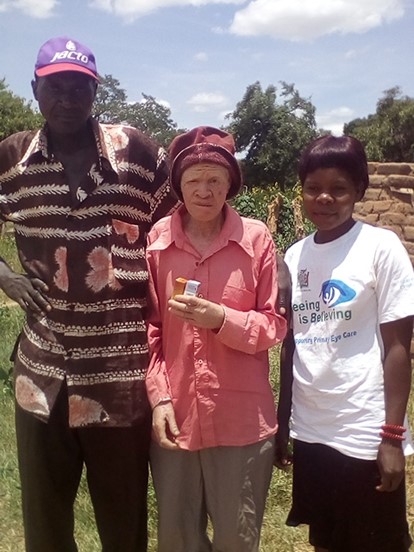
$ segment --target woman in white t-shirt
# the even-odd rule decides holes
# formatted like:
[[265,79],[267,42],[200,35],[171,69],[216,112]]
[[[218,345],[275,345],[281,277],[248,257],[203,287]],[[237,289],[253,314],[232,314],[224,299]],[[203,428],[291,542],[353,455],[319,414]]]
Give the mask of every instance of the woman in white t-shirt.
[[288,454],[289,435],[293,436],[293,498],[287,524],[294,526],[304,523],[309,525],[309,540],[317,552],[406,552],[411,544],[406,517],[405,492],[405,455],[414,452],[405,413],[411,384],[410,344],[414,309],[413,267],[403,246],[394,232],[353,220],[354,204],[362,198],[368,185],[367,159],[362,144],[352,137],[324,136],[311,143],[302,154],[299,167],[304,209],[308,218],[316,227],[315,233],[290,247],[285,258],[292,275],[292,328],[281,350],[281,386],[279,402],[276,465],[286,467],[291,461]]

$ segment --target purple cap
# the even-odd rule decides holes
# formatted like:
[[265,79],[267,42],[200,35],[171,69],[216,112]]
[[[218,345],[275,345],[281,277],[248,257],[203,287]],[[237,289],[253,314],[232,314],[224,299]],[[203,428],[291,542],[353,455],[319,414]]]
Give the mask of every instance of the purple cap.
[[49,40],[41,46],[38,55],[35,66],[35,74],[40,77],[46,76],[60,72],[69,71],[81,72],[97,80],[98,80],[95,59],[94,55],[89,48],[78,42],[67,37],[57,37]]

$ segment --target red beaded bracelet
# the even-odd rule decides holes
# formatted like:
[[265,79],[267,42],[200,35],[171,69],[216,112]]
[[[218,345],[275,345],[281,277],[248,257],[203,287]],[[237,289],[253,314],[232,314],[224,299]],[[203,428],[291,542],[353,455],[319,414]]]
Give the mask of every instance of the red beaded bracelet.
[[386,432],[398,434],[400,435],[406,432],[406,428],[403,426],[391,424],[385,424],[381,426],[382,430],[384,430]]
[[405,440],[405,437],[403,435],[394,433],[390,433],[385,431],[381,431],[379,435],[383,438],[394,440],[401,441]]

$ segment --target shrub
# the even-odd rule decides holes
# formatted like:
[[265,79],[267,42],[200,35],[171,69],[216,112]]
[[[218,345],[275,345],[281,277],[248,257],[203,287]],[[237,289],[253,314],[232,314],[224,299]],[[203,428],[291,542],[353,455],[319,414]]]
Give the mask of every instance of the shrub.
[[12,364],[10,357],[17,338],[20,332],[23,323],[24,315],[23,311],[18,307],[13,305],[13,306],[0,305],[0,326],[3,345],[0,351],[0,381],[1,385],[0,388],[4,393],[9,394],[12,392]]
[[300,187],[296,186],[292,189],[282,192],[276,184],[267,188],[255,187],[250,189],[246,189],[232,201],[233,207],[243,216],[257,219],[267,224],[272,234],[278,251],[283,254],[290,245],[299,239],[310,233],[313,229],[311,223],[303,218],[301,210],[301,201]]

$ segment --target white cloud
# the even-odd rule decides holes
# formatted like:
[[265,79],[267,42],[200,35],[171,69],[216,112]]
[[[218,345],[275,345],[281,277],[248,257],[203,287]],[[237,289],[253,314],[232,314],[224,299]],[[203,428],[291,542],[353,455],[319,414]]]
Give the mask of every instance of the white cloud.
[[343,128],[344,124],[350,122],[355,116],[354,112],[350,107],[343,106],[324,112],[323,111],[320,115],[316,114],[316,120],[318,127],[326,130],[330,130],[334,135],[343,135]]
[[16,9],[31,17],[40,19],[49,17],[53,15],[54,8],[60,3],[56,0],[3,0],[0,4],[0,12],[8,11],[12,9]]
[[296,41],[309,40],[325,35],[333,34],[362,33],[398,18],[404,14],[404,0],[276,0],[252,0],[247,6],[237,12],[230,27],[231,32],[238,35],[251,36],[264,35]]
[[345,59],[353,59],[357,58],[358,54],[358,52],[356,50],[352,49],[350,50],[348,50],[345,54]]
[[227,34],[227,30],[225,28],[218,26],[214,26],[216,27],[212,27],[211,30],[214,34],[221,35]]
[[218,109],[223,110],[227,106],[229,102],[227,97],[220,93],[212,93],[202,92],[204,93],[199,93],[191,97],[186,103],[192,107],[193,111],[201,113],[209,111],[211,109]]
[[194,55],[194,60],[202,62],[204,62],[208,61],[208,54],[205,52],[199,52]]
[[90,0],[89,6],[106,11],[122,17],[135,18],[143,16],[162,8],[172,7],[203,6],[214,4],[232,4],[239,5],[245,3],[247,0]]
[[[356,49],[351,49],[345,52],[344,55],[345,60],[349,60],[351,61],[359,59],[364,59],[370,56],[371,52],[371,47],[368,43],[363,46]],[[385,48],[384,50],[384,55],[385,53]]]

